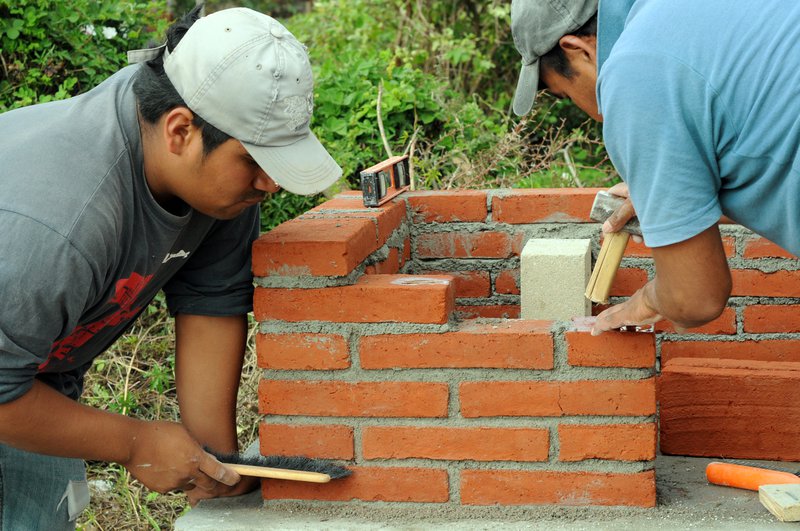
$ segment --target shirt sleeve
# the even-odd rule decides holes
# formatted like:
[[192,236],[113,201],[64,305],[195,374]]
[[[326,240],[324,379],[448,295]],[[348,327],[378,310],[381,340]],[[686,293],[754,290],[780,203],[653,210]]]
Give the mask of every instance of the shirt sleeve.
[[259,234],[260,224],[259,206],[255,205],[234,219],[215,222],[203,242],[181,269],[164,287],[168,308],[171,314],[181,313],[212,316],[229,316],[246,314],[252,310],[253,278],[251,267],[252,244]]
[[95,290],[91,265],[62,235],[27,217],[7,212],[0,212],[0,278],[2,289],[2,305],[0,309],[0,403],[10,402],[26,393],[32,386],[40,365],[46,361],[54,343],[77,325],[87,300],[91,299]]
[[640,221],[646,245],[653,247],[665,246],[686,240],[700,233],[717,222],[723,213],[717,196],[721,181],[715,148],[718,136],[718,98],[713,88],[692,68],[671,57],[655,54],[621,54],[615,57],[613,53],[602,69],[598,81],[598,95],[604,120],[604,140],[611,159],[624,181],[628,183],[632,201]]

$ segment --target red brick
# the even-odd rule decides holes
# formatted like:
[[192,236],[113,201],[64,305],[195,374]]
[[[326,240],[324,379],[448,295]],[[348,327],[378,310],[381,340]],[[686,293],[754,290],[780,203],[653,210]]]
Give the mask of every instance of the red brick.
[[378,248],[374,224],[370,220],[362,219],[329,220],[296,218],[282,224],[263,235],[253,243],[252,269],[255,276],[302,276],[306,275],[325,276],[346,276],[351,272]]
[[743,254],[744,258],[750,258],[754,259],[761,258],[785,258],[794,259],[797,257],[777,245],[766,239],[761,237],[756,236],[746,239],[745,244],[744,252]]
[[461,319],[494,318],[517,319],[520,315],[520,307],[517,305],[458,305],[456,309],[457,316]]
[[295,333],[287,334],[266,334],[258,333],[256,337],[256,348],[258,356],[258,367],[271,369],[306,370],[325,370],[344,369],[350,366],[349,346],[346,339],[340,335],[328,334]]
[[334,480],[325,484],[318,484],[295,481],[269,480],[262,480],[262,497],[268,500],[289,499],[306,500],[345,501],[358,500],[370,502],[394,502],[443,503],[449,501],[449,483],[447,470],[422,468],[388,467],[355,467],[349,467],[353,471],[352,475],[346,478]]
[[566,333],[568,363],[573,366],[605,367],[648,368],[655,367],[655,337],[653,333],[607,332],[599,336],[592,336],[589,331],[571,331]]
[[563,424],[558,427],[559,441],[559,461],[578,461],[590,459],[599,459],[633,461],[647,461],[654,460],[656,456],[656,423],[646,424],[588,425],[571,425]]
[[388,257],[382,261],[366,267],[365,270],[365,274],[398,274],[400,267],[399,250],[396,248],[389,248]]
[[363,275],[355,285],[312,289],[256,288],[254,299],[254,314],[258,321],[274,319],[285,321],[380,322],[446,323],[455,306],[454,284],[451,277],[441,276],[373,275]]
[[337,459],[350,460],[354,458],[354,431],[352,427],[343,425],[292,425],[263,422],[259,425],[260,454],[264,455],[303,456],[324,459]]
[[259,409],[262,414],[347,417],[447,417],[449,392],[447,383],[427,382],[398,382],[392,381],[370,382],[314,381],[261,380],[259,384]]
[[597,380],[560,382],[556,381],[512,381],[506,382],[488,381],[462,382],[459,387],[461,415],[469,418],[499,416],[547,416],[556,417],[568,415],[651,415],[655,413],[655,391],[654,378],[643,380]]
[[800,363],[699,359],[674,359],[664,365],[658,386],[660,409],[660,449],[666,454],[736,458],[799,461],[800,457],[800,404],[797,399],[797,391],[800,387]]
[[457,222],[482,222],[486,220],[487,214],[487,192],[463,190],[455,192],[415,192],[408,194],[408,201],[413,213],[414,220],[430,223]]
[[455,291],[456,297],[466,297],[470,298],[483,297],[488,297],[491,291],[490,284],[490,276],[488,271],[454,271],[432,270],[424,270],[417,273],[428,275],[451,275],[455,280]]
[[646,270],[635,268],[619,268],[609,294],[611,296],[631,296],[648,282],[648,274]]
[[743,319],[744,331],[750,333],[791,333],[800,332],[800,305],[756,305],[744,308]]
[[800,297],[800,271],[792,271],[780,270],[773,273],[766,273],[755,270],[732,270],[733,285],[732,296],[782,297]]
[[663,341],[661,348],[661,356],[662,362],[667,362],[675,358],[706,358],[744,360],[779,361],[800,361],[800,340],[770,340],[754,341],[749,340],[745,341]]
[[[689,333],[716,335],[731,335],[737,333],[736,322],[736,311],[732,308],[725,308],[720,316],[716,319],[705,325],[699,327],[688,329]],[[657,333],[676,333],[674,325],[670,322],[665,320],[656,324],[655,329]]]
[[654,507],[656,503],[655,472],[651,471],[630,474],[618,473],[495,470],[463,470],[461,474],[461,500],[464,505],[532,505],[549,504],[579,506],[627,506]]
[[301,219],[310,217],[314,218],[321,217],[328,220],[366,219],[372,220],[377,232],[378,247],[384,244],[394,231],[401,226],[406,216],[406,207],[404,201],[391,201],[378,207],[364,207],[362,197],[340,196],[325,202],[304,214]]
[[592,222],[589,216],[593,202],[599,188],[567,189],[538,189],[516,190],[505,195],[495,195],[492,199],[492,220],[497,222],[515,224],[558,222]]
[[366,459],[401,459],[414,458],[452,460],[498,461],[547,461],[549,452],[549,432],[547,428],[503,428],[485,427],[473,428],[407,427],[365,427],[363,434],[363,454]]
[[499,294],[509,294],[520,295],[519,279],[520,277],[520,270],[518,269],[506,270],[499,273],[495,280],[495,292]]
[[401,262],[400,267],[402,268],[407,262],[411,260],[411,243],[410,238],[406,238],[403,245],[403,250]]
[[[631,239],[629,242],[624,256],[629,257],[651,257],[652,253],[651,248],[647,247],[644,243],[636,243]],[[735,256],[736,252],[736,241],[734,237],[728,236],[722,236],[723,249],[727,258],[731,258]]]
[[461,325],[457,331],[444,333],[393,334],[366,336],[361,338],[359,346],[361,365],[364,369],[407,368],[506,368],[531,369],[553,369],[553,341],[550,329],[551,321],[514,320],[491,323],[481,323],[467,322]]
[[508,258],[514,255],[511,237],[508,233],[485,231],[472,233],[460,232],[426,233],[417,236],[417,257],[422,258]]

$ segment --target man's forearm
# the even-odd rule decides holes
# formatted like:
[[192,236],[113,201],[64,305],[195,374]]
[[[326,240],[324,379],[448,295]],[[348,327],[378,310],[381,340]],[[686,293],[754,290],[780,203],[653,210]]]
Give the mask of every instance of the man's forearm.
[[180,314],[176,317],[176,384],[183,425],[202,443],[222,452],[234,452],[238,450],[236,427],[236,411],[237,395],[247,338],[247,315],[228,317],[215,317]]
[[33,452],[57,456],[106,461],[123,462],[128,460],[138,431],[143,422],[120,415],[88,407],[68,398],[41,382],[35,381],[33,386],[26,394],[11,402],[0,405],[0,441],[11,446]]

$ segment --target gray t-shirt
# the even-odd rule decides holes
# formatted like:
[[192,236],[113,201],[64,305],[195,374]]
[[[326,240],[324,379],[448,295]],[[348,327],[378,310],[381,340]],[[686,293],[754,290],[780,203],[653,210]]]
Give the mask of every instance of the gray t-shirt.
[[94,358],[111,346],[162,287],[165,291],[170,312],[220,316],[239,315],[250,311],[252,303],[251,245],[259,231],[258,205],[229,221],[218,221],[188,208],[183,216],[172,215],[156,203],[145,181],[141,141],[132,84],[139,65],[125,68],[94,89],[76,98],[19,109],[0,115],[0,403],[10,402],[29,391],[36,377],[73,399],[81,394],[83,376]]

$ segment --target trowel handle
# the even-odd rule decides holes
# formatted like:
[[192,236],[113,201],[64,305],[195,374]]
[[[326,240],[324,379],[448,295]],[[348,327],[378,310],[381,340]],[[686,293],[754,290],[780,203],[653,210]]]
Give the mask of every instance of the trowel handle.
[[792,473],[729,463],[717,462],[710,462],[706,468],[706,475],[709,483],[757,491],[761,485],[800,483],[800,478]]
[[628,232],[621,231],[607,234],[605,236],[587,287],[584,295],[593,302],[607,303],[610,291],[630,236]]

